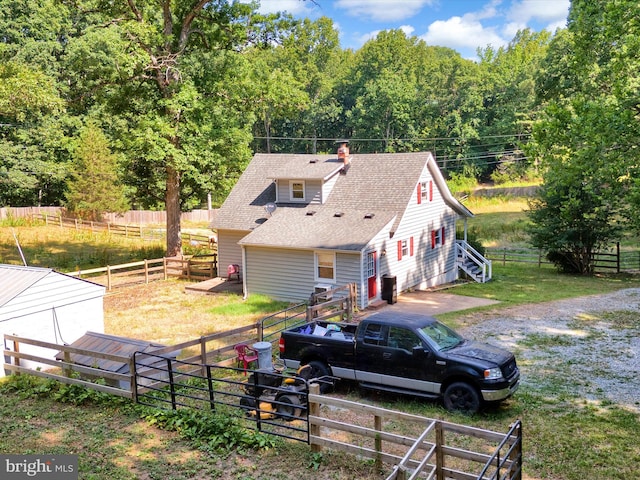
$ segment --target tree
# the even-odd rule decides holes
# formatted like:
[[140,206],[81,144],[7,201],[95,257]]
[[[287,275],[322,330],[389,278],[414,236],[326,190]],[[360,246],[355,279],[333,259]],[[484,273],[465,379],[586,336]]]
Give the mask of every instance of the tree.
[[110,152],[107,138],[96,124],[90,123],[82,130],[76,147],[73,153],[73,175],[67,186],[66,199],[66,206],[69,211],[83,219],[99,221],[105,212],[123,213],[129,209],[124,189],[119,179],[118,172],[117,157]]
[[67,8],[54,0],[32,2],[25,0],[1,0],[0,5],[0,98],[0,204],[17,206],[48,205],[58,205],[61,201],[67,174],[66,125],[67,121],[66,106],[59,87],[56,63],[67,31],[71,24]]
[[536,246],[549,249],[561,269],[587,273],[592,271],[592,253],[596,249],[604,247],[619,234],[620,228],[632,218],[635,185],[632,179],[637,177],[639,165],[637,147],[640,136],[640,105],[638,98],[640,51],[638,42],[640,6],[634,1],[606,1],[594,3],[582,0],[575,0],[571,5],[568,32],[556,36],[551,43],[537,91],[546,105],[542,119],[534,125],[533,141],[527,152],[542,161],[544,186],[537,201],[533,203],[531,212],[533,241]]
[[503,180],[519,180],[531,172],[533,164],[524,154],[521,149],[531,132],[532,124],[540,107],[536,100],[536,76],[545,55],[552,35],[546,31],[536,32],[526,29],[517,32],[515,36],[507,46],[496,49],[490,46],[479,51],[483,82],[481,89],[483,98],[482,121],[478,128],[480,136],[494,138],[486,148],[494,157],[489,159],[493,164],[491,178],[498,183]]
[[64,103],[59,96],[52,79],[35,67],[13,61],[8,61],[0,66],[0,205],[27,206],[44,203],[58,203],[67,167],[61,162],[56,152],[64,143],[64,134],[61,128],[60,117],[64,111]]
[[141,205],[154,207],[162,201],[167,213],[167,256],[181,255],[181,211],[203,201],[207,191],[227,188],[248,161],[251,118],[245,120],[238,96],[248,69],[239,52],[248,40],[247,30],[252,26],[253,6],[224,0],[180,0],[109,2],[86,0],[75,6],[80,33],[69,41],[65,48],[63,63],[73,74],[68,93],[78,113],[84,111],[90,117],[104,118],[105,133],[113,139],[113,145],[127,154],[128,166],[133,194]]

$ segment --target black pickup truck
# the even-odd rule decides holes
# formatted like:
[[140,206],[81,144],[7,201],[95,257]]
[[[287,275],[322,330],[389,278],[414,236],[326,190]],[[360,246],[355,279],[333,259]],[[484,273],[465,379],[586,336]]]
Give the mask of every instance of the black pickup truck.
[[388,311],[370,315],[357,324],[314,322],[283,331],[279,343],[280,357],[289,369],[309,365],[315,377],[329,376],[357,381],[362,387],[433,398],[441,398],[446,409],[476,413],[484,403],[498,402],[511,396],[518,386],[520,374],[513,354],[500,348],[465,339],[443,324],[429,316]]

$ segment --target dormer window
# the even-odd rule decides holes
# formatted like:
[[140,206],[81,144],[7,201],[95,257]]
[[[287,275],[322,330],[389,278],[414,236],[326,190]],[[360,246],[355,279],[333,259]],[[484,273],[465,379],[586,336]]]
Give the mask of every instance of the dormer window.
[[289,182],[289,189],[290,197],[291,201],[305,201],[305,185],[304,181],[298,180],[292,181]]

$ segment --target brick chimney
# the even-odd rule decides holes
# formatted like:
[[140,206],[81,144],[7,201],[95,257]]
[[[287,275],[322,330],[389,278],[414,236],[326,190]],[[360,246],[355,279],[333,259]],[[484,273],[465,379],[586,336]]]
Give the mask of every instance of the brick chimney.
[[339,140],[335,142],[339,144],[339,146],[337,152],[338,159],[343,161],[344,166],[347,166],[350,160],[350,157],[348,144],[348,140]]

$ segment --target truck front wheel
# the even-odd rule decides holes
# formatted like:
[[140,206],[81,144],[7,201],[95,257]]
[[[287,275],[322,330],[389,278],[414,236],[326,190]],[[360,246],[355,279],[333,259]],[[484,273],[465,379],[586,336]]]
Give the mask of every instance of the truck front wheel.
[[481,403],[480,397],[476,389],[467,383],[463,382],[454,382],[446,388],[443,398],[445,408],[449,411],[456,411],[473,414],[479,411]]

